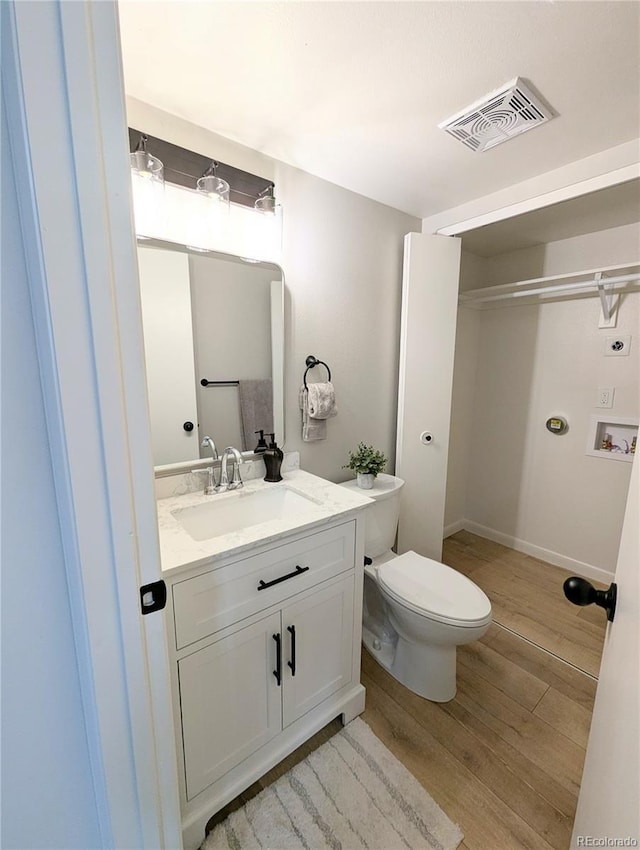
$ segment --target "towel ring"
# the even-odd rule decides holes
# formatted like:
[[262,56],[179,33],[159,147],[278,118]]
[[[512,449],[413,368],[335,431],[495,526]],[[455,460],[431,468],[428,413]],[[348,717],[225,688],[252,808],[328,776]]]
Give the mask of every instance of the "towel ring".
[[303,382],[305,389],[308,388],[306,379],[308,371],[318,365],[323,365],[326,369],[328,373],[328,381],[331,382],[331,372],[327,364],[323,361],[319,360],[313,355],[308,355],[305,361],[307,367],[304,373]]

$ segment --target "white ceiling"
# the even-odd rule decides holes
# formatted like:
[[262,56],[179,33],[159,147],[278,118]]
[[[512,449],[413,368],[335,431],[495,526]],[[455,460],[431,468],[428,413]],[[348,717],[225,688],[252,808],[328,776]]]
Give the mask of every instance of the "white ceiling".
[[[569,0],[497,2],[493,0],[426,2],[288,2],[221,0],[154,2],[119,0],[126,89],[127,94],[327,180],[422,218],[640,136],[640,3]],[[436,127],[439,122],[517,76],[522,76],[558,115],[553,121],[483,153],[474,153]]]

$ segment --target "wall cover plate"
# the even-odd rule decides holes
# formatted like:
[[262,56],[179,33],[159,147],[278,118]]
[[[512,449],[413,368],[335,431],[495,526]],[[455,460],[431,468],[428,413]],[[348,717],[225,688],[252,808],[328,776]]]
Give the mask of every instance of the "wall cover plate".
[[631,337],[630,335],[620,335],[616,336],[609,336],[606,338],[605,349],[605,356],[628,356],[630,351]]

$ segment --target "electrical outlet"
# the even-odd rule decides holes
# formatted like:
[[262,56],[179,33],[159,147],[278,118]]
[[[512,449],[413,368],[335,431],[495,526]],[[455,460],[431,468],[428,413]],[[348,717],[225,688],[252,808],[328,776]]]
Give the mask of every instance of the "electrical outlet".
[[610,336],[606,338],[605,349],[605,356],[628,356],[630,352],[631,336],[629,335],[621,335],[617,336]]
[[611,387],[605,387],[603,388],[598,388],[597,395],[596,407],[603,408],[613,408],[613,400],[615,388]]

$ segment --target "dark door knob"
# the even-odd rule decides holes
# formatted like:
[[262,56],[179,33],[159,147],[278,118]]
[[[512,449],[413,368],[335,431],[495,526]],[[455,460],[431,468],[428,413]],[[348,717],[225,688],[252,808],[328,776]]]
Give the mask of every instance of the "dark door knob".
[[189,421],[187,421],[183,423],[183,427],[184,431],[189,432],[193,431],[194,427],[194,426],[193,422]]
[[564,581],[563,589],[566,598],[575,605],[584,606],[589,605],[594,603],[598,606],[604,608],[607,612],[607,617],[608,621],[612,622],[614,618],[616,605],[617,593],[617,585],[613,582],[606,591],[596,590],[591,583],[584,579],[579,577],[571,577]]

